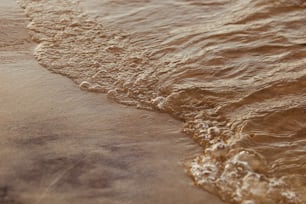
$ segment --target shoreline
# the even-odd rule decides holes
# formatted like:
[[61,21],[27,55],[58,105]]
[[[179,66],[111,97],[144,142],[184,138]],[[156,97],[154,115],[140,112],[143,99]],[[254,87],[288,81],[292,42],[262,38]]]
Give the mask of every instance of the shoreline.
[[144,111],[114,103],[108,100],[104,94],[97,94],[80,91],[76,85],[70,80],[58,75],[52,74],[37,63],[32,55],[35,44],[31,43],[25,27],[27,23],[22,11],[13,1],[5,0],[0,3],[2,26],[1,42],[4,42],[0,50],[1,68],[0,83],[1,105],[0,128],[1,146],[0,181],[1,200],[5,203],[57,203],[61,204],[70,203],[94,203],[98,202],[115,203],[191,203],[222,203],[218,198],[190,184],[191,180],[185,173],[179,162],[201,150],[190,138],[180,132],[182,123],[165,114]]

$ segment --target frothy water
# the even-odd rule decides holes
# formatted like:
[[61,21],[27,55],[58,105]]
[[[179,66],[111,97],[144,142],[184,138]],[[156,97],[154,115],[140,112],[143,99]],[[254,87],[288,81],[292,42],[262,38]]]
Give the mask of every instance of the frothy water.
[[116,101],[141,108],[166,112],[184,121],[184,131],[192,136],[203,148],[203,153],[189,163],[189,172],[198,185],[230,202],[247,204],[254,203],[306,203],[306,148],[306,26],[306,2],[302,0],[291,1],[279,0],[223,0],[213,1],[183,0],[154,0],[140,1],[106,0],[98,2],[91,0],[87,4],[96,6],[95,15],[86,13],[82,8],[84,3],[70,0],[19,0],[31,20],[28,29],[34,41],[39,43],[34,53],[39,63],[53,72],[67,76],[79,84],[81,89],[105,93]]

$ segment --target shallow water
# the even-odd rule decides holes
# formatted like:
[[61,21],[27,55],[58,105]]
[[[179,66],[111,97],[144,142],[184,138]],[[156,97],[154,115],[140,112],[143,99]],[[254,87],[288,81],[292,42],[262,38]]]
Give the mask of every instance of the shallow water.
[[32,37],[39,45],[35,50],[35,56],[40,64],[52,71],[67,76],[79,84],[81,89],[106,93],[111,98],[119,102],[141,108],[166,112],[184,121],[184,131],[192,136],[204,149],[203,153],[190,162],[190,173],[198,185],[226,200],[236,203],[306,203],[306,178],[304,174],[306,167],[306,113],[306,58],[306,26],[306,2],[302,0],[291,1],[237,0],[202,1],[192,0],[165,0],[130,1],[112,0],[96,1],[26,0],[20,0],[20,4],[31,19],[28,28]]
[[117,104],[107,99],[105,95],[79,91],[77,86],[68,79],[58,75],[52,74],[38,65],[32,53],[35,46],[29,38],[26,28],[27,19],[16,3],[10,0],[2,0],[0,4],[0,132],[0,204],[95,204],[99,203],[112,204],[148,204],[163,203],[167,204],[178,203],[184,204],[190,202],[197,204],[204,203],[210,203],[219,204],[223,203],[218,198],[195,187],[184,171],[184,160],[191,157],[200,151],[200,147],[180,132],[181,122],[174,119],[168,115],[141,110]]

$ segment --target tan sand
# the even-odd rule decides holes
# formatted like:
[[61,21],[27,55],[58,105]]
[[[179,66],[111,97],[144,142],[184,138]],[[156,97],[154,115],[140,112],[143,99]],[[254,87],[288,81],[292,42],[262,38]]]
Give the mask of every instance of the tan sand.
[[67,79],[58,75],[52,74],[37,64],[31,53],[35,46],[31,42],[25,28],[27,21],[21,9],[11,0],[1,0],[0,5],[0,134],[0,204],[20,203],[25,204],[63,204],[67,203],[80,204],[100,203],[104,204],[121,203],[141,204],[150,203],[183,203],[202,203],[223,203],[215,197],[193,186],[191,180],[184,172],[182,161],[200,150],[188,137],[180,133],[181,123],[163,114],[143,111],[113,103],[107,99],[104,95],[84,92],[80,91],[77,86]]

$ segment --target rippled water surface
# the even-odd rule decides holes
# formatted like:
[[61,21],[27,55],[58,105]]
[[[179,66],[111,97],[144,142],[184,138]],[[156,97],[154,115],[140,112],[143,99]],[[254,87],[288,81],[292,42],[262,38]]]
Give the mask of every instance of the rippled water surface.
[[203,153],[189,163],[189,172],[198,185],[228,201],[235,203],[306,203],[306,197],[306,37],[306,2],[302,0],[288,1],[280,0],[129,0],[73,1],[69,0],[20,0],[19,2],[31,20],[28,28],[33,39],[39,43],[34,53],[39,63],[53,72],[67,76],[79,84],[81,89],[105,93],[118,102],[136,106],[140,108],[166,112],[184,121],[184,131],[192,136],[203,148]]

